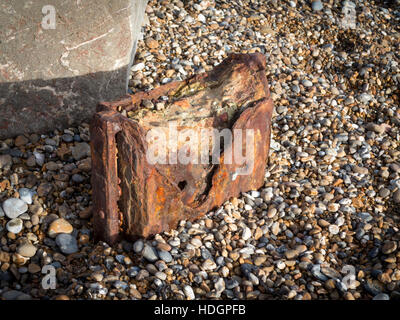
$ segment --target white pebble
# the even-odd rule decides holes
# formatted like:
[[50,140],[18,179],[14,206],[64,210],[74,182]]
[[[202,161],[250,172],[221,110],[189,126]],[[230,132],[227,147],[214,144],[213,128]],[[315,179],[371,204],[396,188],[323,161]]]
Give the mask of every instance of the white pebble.
[[242,234],[242,239],[246,241],[251,237],[251,230],[247,227],[245,227]]
[[2,206],[5,214],[8,218],[12,219],[16,218],[27,211],[28,209],[27,203],[20,199],[16,198],[10,198],[5,201],[4,202]]
[[135,65],[130,69],[134,72],[135,72],[139,71],[145,68],[145,64],[141,62],[142,63],[139,63]]
[[195,298],[195,297],[192,287],[188,285],[185,285],[183,289],[183,290],[185,294],[189,301],[190,300],[194,300]]
[[199,14],[197,18],[199,19],[197,20],[203,23],[207,22],[206,21],[206,19],[204,15],[203,14]]
[[17,234],[21,231],[23,226],[23,222],[21,219],[17,218],[10,220],[6,225],[6,229],[10,232],[16,234]]
[[251,191],[250,194],[252,197],[256,198],[260,197],[260,192],[258,191]]
[[329,229],[329,232],[334,235],[338,234],[339,232],[340,231],[338,226],[334,224],[331,224],[328,229]]

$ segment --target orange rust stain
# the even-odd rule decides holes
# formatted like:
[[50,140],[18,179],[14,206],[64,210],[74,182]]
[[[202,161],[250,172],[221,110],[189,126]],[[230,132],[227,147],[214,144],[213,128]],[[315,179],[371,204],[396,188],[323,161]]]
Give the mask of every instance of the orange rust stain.
[[165,196],[165,192],[164,188],[160,187],[158,187],[156,191],[156,195],[157,199],[156,204],[157,204],[154,209],[155,213],[157,214],[163,210],[164,208],[164,204],[166,200]]
[[190,109],[191,107],[190,103],[186,100],[181,100],[174,103],[174,104],[182,108],[183,109]]
[[226,179],[226,178],[228,174],[225,168],[221,168],[221,170],[217,173],[216,178],[216,182],[219,183]]

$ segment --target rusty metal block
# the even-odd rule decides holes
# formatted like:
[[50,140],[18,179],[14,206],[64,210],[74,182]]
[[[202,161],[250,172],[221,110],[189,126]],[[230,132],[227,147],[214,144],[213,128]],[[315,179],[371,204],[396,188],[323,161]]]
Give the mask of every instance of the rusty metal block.
[[[242,192],[260,188],[264,182],[264,172],[269,152],[271,119],[273,106],[265,74],[266,63],[263,54],[233,54],[209,72],[194,76],[184,81],[169,83],[148,92],[140,92],[116,102],[100,103],[91,123],[91,134],[93,206],[95,239],[115,243],[122,236],[133,239],[139,236],[147,237],[175,227],[180,219],[194,220],[220,205],[229,198],[237,196]],[[232,139],[225,139],[222,148],[218,136],[224,130],[231,133]],[[235,158],[237,154],[245,155],[249,149],[250,156],[241,162]],[[247,140],[247,132],[252,132],[255,140]],[[159,133],[158,141],[150,135],[155,132]],[[181,132],[191,132],[190,139]],[[160,101],[164,102],[165,107],[160,109]],[[242,137],[236,136],[236,132],[242,132]],[[213,134],[203,136],[204,132]]]

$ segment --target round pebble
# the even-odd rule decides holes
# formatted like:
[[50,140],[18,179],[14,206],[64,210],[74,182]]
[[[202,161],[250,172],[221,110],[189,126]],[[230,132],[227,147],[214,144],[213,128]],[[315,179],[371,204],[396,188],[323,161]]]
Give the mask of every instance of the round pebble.
[[66,220],[62,218],[61,218],[54,220],[50,225],[48,231],[48,235],[53,238],[54,238],[59,234],[64,233],[68,234],[72,233],[73,229],[72,225]]
[[27,211],[28,207],[27,203],[20,199],[16,198],[9,198],[3,202],[2,207],[5,214],[8,218],[12,219],[16,218]]
[[185,295],[188,300],[193,300],[195,299],[195,295],[193,290],[191,286],[187,285],[186,284],[183,288],[183,291]]
[[18,218],[15,218],[11,220],[6,224],[6,229],[10,232],[16,234],[17,234],[22,231],[23,226],[23,222],[22,220]]
[[147,244],[145,244],[142,253],[143,257],[147,260],[151,262],[155,262],[159,257],[157,252],[156,249],[151,246]]
[[323,5],[321,1],[319,0],[313,0],[312,3],[312,7],[313,11],[319,11],[323,9]]
[[69,234],[61,233],[62,234],[58,234],[55,241],[60,249],[64,254],[70,254],[78,252],[78,245],[76,240],[73,236]]
[[17,248],[17,253],[18,253],[23,256],[28,258],[33,257],[36,253],[37,249],[34,245],[27,243],[22,245]]
[[133,249],[135,253],[141,253],[143,249],[144,245],[144,244],[142,240],[137,240],[133,245]]

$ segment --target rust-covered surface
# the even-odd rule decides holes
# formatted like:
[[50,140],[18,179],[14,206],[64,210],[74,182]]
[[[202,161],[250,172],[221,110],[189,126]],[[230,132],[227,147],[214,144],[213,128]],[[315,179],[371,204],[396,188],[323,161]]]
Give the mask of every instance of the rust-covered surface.
[[[197,75],[185,81],[170,83],[148,92],[141,92],[112,103],[101,103],[91,123],[92,175],[95,238],[114,244],[122,235],[132,239],[138,236],[147,237],[177,226],[179,220],[194,220],[221,204],[231,197],[237,196],[242,192],[260,188],[264,182],[264,172],[269,152],[271,119],[273,107],[265,74],[265,56],[257,54],[233,54],[210,72]],[[191,129],[200,134],[202,129],[254,129],[254,150],[253,169],[247,174],[237,174],[244,165],[235,162],[225,163],[224,158],[246,144],[245,132],[239,145],[235,144],[235,135],[231,144],[227,144],[219,155],[217,163],[180,163],[151,163],[145,158],[150,146],[145,135],[155,128],[165,131],[166,135],[171,134],[167,129],[172,122],[180,133],[184,129]],[[162,100],[166,103],[164,109],[146,109],[143,105],[145,101],[150,101],[155,105]],[[177,141],[177,151],[187,148],[184,141]],[[165,149],[168,154],[174,150],[169,146]],[[194,142],[189,148],[198,148]]]

